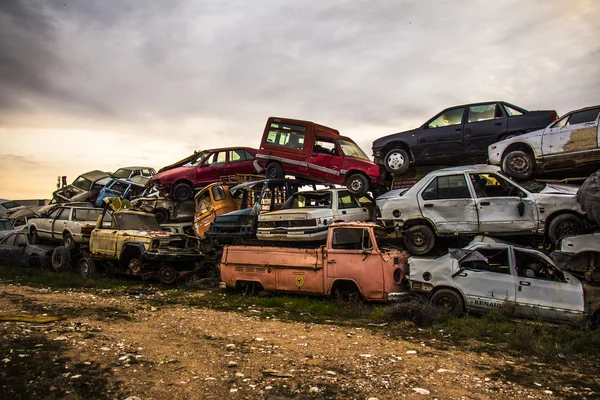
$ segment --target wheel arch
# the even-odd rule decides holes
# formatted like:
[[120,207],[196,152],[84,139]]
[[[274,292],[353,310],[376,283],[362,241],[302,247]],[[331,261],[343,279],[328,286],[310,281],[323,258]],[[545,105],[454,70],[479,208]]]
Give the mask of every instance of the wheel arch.
[[583,224],[585,220],[583,214],[576,212],[578,211],[570,210],[558,210],[551,214],[547,217],[546,218],[544,222],[544,234],[548,236],[548,229],[551,222],[557,217],[561,215],[568,214],[573,215],[579,218],[582,223]]
[[405,222],[403,226],[402,230],[405,231],[415,226],[420,225],[425,225],[432,229],[435,235],[439,237],[439,234],[435,224],[431,221],[429,219],[423,218],[418,218],[416,219],[412,219]]
[[122,245],[119,257],[119,261],[124,265],[127,265],[131,259],[135,257],[144,253],[145,252],[145,248],[143,244],[138,242],[128,242]]
[[532,146],[531,145],[524,142],[516,142],[511,144],[504,150],[501,157],[502,162],[508,154],[513,151],[522,151],[532,156],[534,160],[536,159],[535,154],[535,153]]
[[410,147],[405,141],[399,140],[395,140],[389,142],[383,146],[382,151],[382,157],[386,157],[384,156],[390,151],[395,148],[399,148],[403,149],[408,152],[408,153],[410,157],[410,161],[414,161],[414,155]]
[[338,287],[350,287],[354,286],[358,291],[363,298],[365,297],[362,290],[360,286],[354,279],[350,278],[338,278],[333,281],[327,290],[327,295],[331,296]]
[[172,188],[181,183],[184,183],[189,185],[192,189],[192,191],[194,190],[194,186],[192,182],[187,178],[180,178],[171,185]]
[[468,308],[468,304],[466,300],[466,297],[463,292],[459,288],[451,286],[445,285],[440,285],[435,287],[428,295],[427,297],[429,301],[433,295],[443,289],[449,290],[454,292],[460,296],[462,298],[463,302],[463,311],[466,311]]

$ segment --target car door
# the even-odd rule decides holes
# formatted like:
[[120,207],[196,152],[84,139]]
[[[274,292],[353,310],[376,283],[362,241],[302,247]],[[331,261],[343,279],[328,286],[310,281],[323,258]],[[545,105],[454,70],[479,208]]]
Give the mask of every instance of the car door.
[[514,249],[514,256],[517,274],[516,279],[516,306],[515,313],[520,316],[559,320],[575,320],[582,317],[584,310],[584,298],[581,283],[577,280],[569,278],[548,259],[536,252],[523,249]]
[[337,191],[337,209],[335,209],[333,218],[334,220],[355,221],[364,221],[369,219],[369,212],[367,208],[362,206],[356,198],[350,195],[349,191],[345,190]]
[[475,201],[472,196],[467,185],[464,173],[456,173],[458,174],[439,176],[434,178],[417,194],[417,198],[422,216],[433,223],[440,234],[461,233],[472,233],[477,232],[478,224],[477,211],[475,205]]
[[332,139],[317,137],[314,142],[312,150],[308,155],[307,160],[307,166],[309,173],[314,174],[315,180],[322,181],[327,181],[339,176],[343,165],[343,159],[341,151]]
[[89,247],[92,254],[97,256],[109,258],[114,258],[117,253],[117,244],[119,231],[115,220],[110,212],[104,212],[100,226],[100,228],[94,229],[91,234]]
[[332,283],[339,279],[355,281],[365,299],[373,300],[383,299],[384,293],[383,265],[381,254],[373,249],[369,230],[362,228],[343,228],[334,228],[331,238],[331,242],[326,254],[326,287],[331,288]]
[[248,152],[243,149],[233,149],[228,151],[228,156],[226,170],[227,175],[246,174],[251,174],[255,172],[255,167],[253,166],[254,158],[251,153]]
[[227,151],[219,151],[209,154],[208,156],[196,170],[196,179],[195,188],[201,188],[211,183],[218,182],[221,176],[224,176],[228,174],[227,167]]
[[52,223],[51,234],[51,239],[58,240],[62,239],[63,232],[66,230],[69,219],[70,221],[71,208],[67,207],[61,209],[56,219],[54,219]]
[[16,257],[16,251],[15,240],[18,233],[13,233],[3,238],[0,242],[0,264],[5,265],[12,265]]
[[483,259],[468,256],[459,261],[459,270],[453,277],[454,285],[462,291],[466,300],[466,306],[470,308],[489,311],[495,309],[512,306],[515,301],[515,282],[514,273],[510,266],[510,252],[507,246],[497,247],[486,245],[470,249],[476,251],[484,257]]
[[13,259],[13,264],[16,265],[18,264],[24,266],[28,266],[28,259],[26,251],[27,243],[27,239],[24,232],[18,232],[15,237]]
[[463,136],[464,142],[464,149],[467,157],[471,155],[487,155],[487,150],[489,145],[496,142],[499,138],[507,129],[507,123],[508,117],[498,103],[490,103],[488,104],[469,106],[467,112],[467,119],[464,126],[464,132]]
[[470,182],[476,195],[475,201],[479,222],[478,231],[482,233],[505,232],[521,233],[526,232],[536,232],[538,225],[538,218],[536,205],[532,195],[510,181],[494,173],[469,173]]
[[455,158],[464,153],[463,134],[463,123],[465,111],[465,107],[459,107],[446,110],[439,114],[423,126],[418,132],[416,157],[418,161],[435,162],[441,162]]
[[546,129],[542,138],[542,155],[544,159],[550,160],[554,159],[559,160],[573,157],[577,157],[577,153],[589,153],[587,152],[598,150],[600,146],[599,125],[599,121],[600,107],[598,107],[571,113],[565,116]]
[[35,223],[37,231],[39,236],[43,238],[52,238],[52,228],[54,221],[62,210],[62,207],[58,207],[48,214],[46,218],[36,220]]

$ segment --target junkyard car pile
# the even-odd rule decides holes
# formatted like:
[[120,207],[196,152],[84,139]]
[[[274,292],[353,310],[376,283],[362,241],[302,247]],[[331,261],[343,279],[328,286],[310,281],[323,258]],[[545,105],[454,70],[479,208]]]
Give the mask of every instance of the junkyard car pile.
[[[434,304],[453,313],[513,306],[515,315],[567,320],[597,316],[600,303],[598,290],[600,253],[600,172],[591,175],[581,187],[557,181],[549,172],[562,171],[561,179],[580,183],[600,166],[599,106],[573,111],[560,118],[555,111],[532,111],[501,101],[454,106],[444,110],[417,129],[380,138],[373,143],[373,163],[354,141],[335,129],[308,121],[275,117],[268,118],[258,148],[234,147],[199,151],[158,171],[148,167],[125,167],[112,174],[92,170],[53,194],[56,204],[33,214],[23,214],[20,224],[27,223],[27,246],[17,247],[31,257],[27,247],[39,243],[61,242],[50,258],[56,270],[79,259],[79,273],[91,277],[99,268],[172,283],[179,277],[219,264],[222,287],[250,290],[288,291],[316,295],[359,295],[367,300],[384,301],[402,298],[410,291],[425,295]],[[15,247],[16,237],[13,232],[5,241]],[[39,264],[45,264],[47,253],[40,253]]]

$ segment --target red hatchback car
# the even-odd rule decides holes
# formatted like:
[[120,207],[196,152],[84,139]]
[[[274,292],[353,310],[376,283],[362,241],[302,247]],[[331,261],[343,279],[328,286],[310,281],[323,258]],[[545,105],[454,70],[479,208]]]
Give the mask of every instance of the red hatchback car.
[[282,178],[287,174],[320,183],[345,185],[354,196],[361,197],[379,182],[380,170],[369,158],[352,139],[340,135],[337,130],[308,121],[270,117],[266,125],[259,150],[256,156],[258,165],[266,170],[266,176],[271,179]]
[[224,148],[201,151],[176,163],[163,168],[149,180],[148,186],[156,186],[163,195],[171,195],[175,200],[184,201],[193,198],[195,189],[200,189],[212,183],[218,182],[222,176],[241,174],[255,174],[256,170],[254,163],[257,150],[252,148],[241,147],[237,148]]

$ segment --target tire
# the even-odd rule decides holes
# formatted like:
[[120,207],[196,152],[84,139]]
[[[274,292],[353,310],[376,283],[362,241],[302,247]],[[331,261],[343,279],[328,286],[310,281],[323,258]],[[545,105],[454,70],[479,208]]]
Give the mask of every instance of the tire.
[[577,195],[577,200],[581,205],[582,210],[586,212],[588,218],[600,226],[600,169],[598,171],[590,175],[583,183],[579,189]]
[[578,217],[572,214],[561,214],[551,220],[548,226],[548,237],[553,244],[563,237],[579,235],[583,233],[583,221]]
[[83,257],[79,262],[78,267],[79,273],[82,277],[86,278],[90,278],[94,277],[97,273],[97,268],[96,264],[94,260],[88,257]]
[[192,198],[194,194],[194,190],[193,189],[189,184],[182,182],[180,182],[174,186],[173,191],[172,191],[174,199],[178,201],[184,201],[188,200]]
[[461,316],[464,312],[464,302],[462,296],[456,292],[452,290],[448,289],[440,289],[433,294],[430,299],[430,304],[445,313],[454,315],[455,316]]
[[410,166],[410,158],[408,153],[406,150],[399,148],[395,148],[388,152],[385,157],[384,160],[385,167],[387,171],[393,174],[400,174],[406,172]]
[[70,250],[63,246],[60,246],[55,248],[52,254],[51,262],[52,268],[55,272],[62,272],[67,271],[71,269],[71,254]]
[[166,209],[162,208],[160,208],[153,211],[156,220],[159,224],[163,224],[169,221],[170,217],[169,213]]
[[507,175],[516,179],[524,180],[530,178],[533,172],[535,163],[531,155],[519,150],[509,152],[503,159],[502,164],[502,171]]
[[70,233],[66,232],[63,236],[63,246],[72,251],[77,247],[77,244],[74,239]]
[[415,255],[424,255],[433,249],[436,237],[432,229],[425,225],[417,225],[410,228],[403,233],[403,238],[406,249],[411,253]]
[[271,162],[267,167],[266,172],[266,178],[269,179],[277,179],[284,178],[284,172],[282,167],[279,163],[275,162]]
[[142,260],[138,257],[133,257],[128,263],[128,267],[133,273],[133,275],[137,275],[141,272],[143,268],[143,264]]
[[38,269],[42,267],[41,262],[39,256],[35,254],[34,254],[29,257],[27,264],[28,267],[34,269]]
[[358,198],[363,197],[367,193],[369,186],[369,182],[366,176],[360,173],[354,173],[346,180],[346,185],[349,191],[354,197]]
[[177,270],[172,266],[170,265],[164,265],[159,269],[158,273],[158,277],[161,282],[165,284],[171,284],[177,280],[178,276]]

